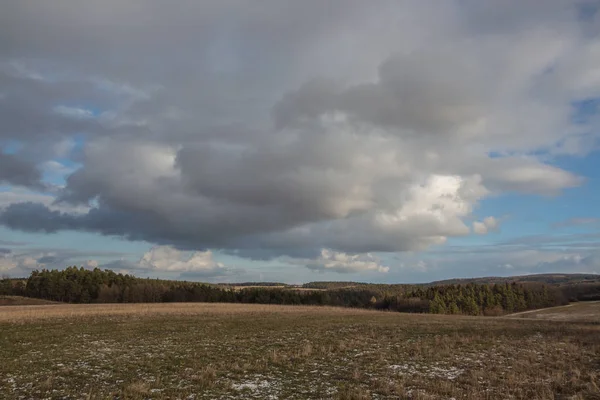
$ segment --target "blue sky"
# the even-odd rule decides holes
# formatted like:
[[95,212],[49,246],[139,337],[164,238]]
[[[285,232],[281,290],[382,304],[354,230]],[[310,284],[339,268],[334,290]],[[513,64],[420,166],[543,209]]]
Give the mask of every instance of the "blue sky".
[[332,2],[325,11],[319,2],[288,3],[266,1],[249,9],[242,3],[228,6],[219,2],[189,2],[174,11],[159,1],[94,2],[85,7],[58,0],[32,9],[17,3],[5,8],[0,23],[0,63],[0,274],[23,277],[36,268],[63,268],[69,265],[108,268],[137,275],[222,282],[344,280],[379,282],[425,282],[444,278],[558,272],[600,273],[600,213],[596,205],[600,200],[600,15],[595,1],[549,0],[542,11],[536,2],[510,1],[425,3],[385,1],[376,7],[364,2]]

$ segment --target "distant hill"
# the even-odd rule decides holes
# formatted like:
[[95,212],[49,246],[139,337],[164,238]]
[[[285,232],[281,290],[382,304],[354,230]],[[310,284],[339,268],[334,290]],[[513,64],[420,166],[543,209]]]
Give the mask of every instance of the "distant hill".
[[221,283],[215,284],[219,286],[232,287],[286,287],[291,285],[289,285],[284,283],[276,282],[243,282],[239,283]]
[[537,283],[553,285],[558,285],[582,283],[591,283],[600,282],[600,275],[594,274],[576,274],[555,273],[551,274],[539,274],[518,276],[500,277],[457,278],[417,284],[406,284],[402,283],[394,284],[378,284],[348,281],[321,281],[309,282],[303,285],[304,288],[323,289],[375,288],[384,289],[388,289],[405,287],[426,286],[453,285],[473,283],[482,284],[490,284],[510,282],[525,283]]
[[441,285],[464,284],[470,283],[489,284],[510,282],[525,283],[540,283],[557,285],[566,284],[583,283],[600,282],[600,275],[594,274],[558,274],[540,274],[519,276],[501,277],[483,277],[477,278],[451,279],[431,282],[429,285]]

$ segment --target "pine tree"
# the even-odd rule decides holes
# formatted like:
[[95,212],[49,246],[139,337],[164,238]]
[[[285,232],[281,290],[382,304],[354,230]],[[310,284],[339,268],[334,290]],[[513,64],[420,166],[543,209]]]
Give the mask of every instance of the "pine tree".
[[456,302],[452,301],[449,306],[448,309],[449,313],[452,314],[460,314],[460,310]]
[[479,315],[480,311],[479,307],[476,302],[474,298],[470,296],[469,296],[465,298],[465,303],[464,307],[463,312],[468,315]]
[[446,314],[446,306],[444,302],[437,292],[435,294],[434,299],[431,301],[430,306],[430,313],[437,314]]

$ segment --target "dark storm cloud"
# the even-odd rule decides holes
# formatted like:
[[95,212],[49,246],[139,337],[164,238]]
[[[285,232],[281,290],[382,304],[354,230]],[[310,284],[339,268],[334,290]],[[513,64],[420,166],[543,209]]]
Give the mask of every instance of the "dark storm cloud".
[[35,165],[23,160],[16,156],[11,154],[5,154],[0,149],[0,184],[5,183],[22,186],[41,186],[41,174]]

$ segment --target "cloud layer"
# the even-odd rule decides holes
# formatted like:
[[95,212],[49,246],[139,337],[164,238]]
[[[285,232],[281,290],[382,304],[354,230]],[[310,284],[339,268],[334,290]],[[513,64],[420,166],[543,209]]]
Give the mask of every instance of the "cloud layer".
[[[35,191],[0,202],[0,225],[33,233],[79,230],[160,244],[139,263],[147,269],[216,274],[224,267],[213,261],[209,248],[251,258],[289,256],[311,260],[310,269],[335,271],[362,270],[385,272],[385,268],[361,253],[424,250],[458,236],[470,235],[473,212],[484,199],[506,193],[554,195],[583,183],[584,179],[553,164],[554,155],[582,155],[596,147],[599,122],[573,105],[600,97],[600,13],[582,13],[583,4],[569,0],[549,0],[542,9],[533,1],[446,2],[442,4],[384,1],[376,6],[363,1],[297,2],[264,1],[249,7],[242,2],[184,2],[173,8],[160,1],[102,1],[79,4],[59,0],[33,6],[22,0],[3,7],[0,30],[0,183]],[[498,220],[491,216],[472,224],[473,231],[481,235],[498,228]],[[49,165],[64,175],[65,183],[47,180]],[[198,251],[187,260],[180,250]],[[36,201],[41,192],[52,201]]]
[[145,269],[151,272],[173,272],[193,274],[199,276],[209,277],[216,276],[224,276],[231,273],[231,269],[227,268],[224,264],[213,260],[213,255],[211,251],[199,252],[195,252],[187,257],[181,251],[169,246],[159,246],[153,248],[148,252],[144,254],[138,264],[140,268]]
[[371,254],[367,254],[362,256],[356,255],[349,255],[344,253],[334,252],[324,249],[319,257],[312,261],[308,261],[306,265],[309,269],[321,272],[331,271],[341,273],[366,272],[372,271],[376,272],[385,273],[389,272],[389,267],[382,266],[379,260]]

